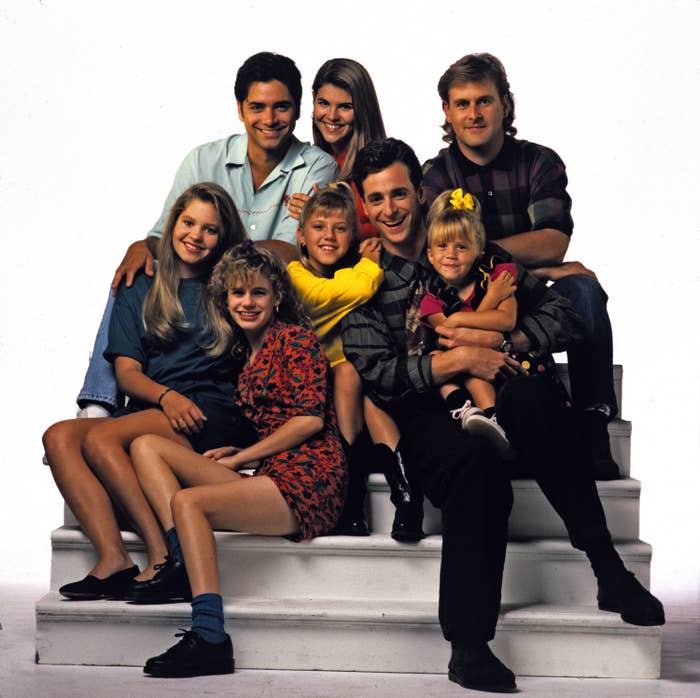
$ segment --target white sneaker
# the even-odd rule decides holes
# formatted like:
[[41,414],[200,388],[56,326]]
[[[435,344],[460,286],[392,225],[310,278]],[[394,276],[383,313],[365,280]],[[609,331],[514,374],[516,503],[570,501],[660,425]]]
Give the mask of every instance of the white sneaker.
[[473,414],[467,418],[465,428],[471,435],[480,436],[490,441],[497,449],[502,458],[511,458],[515,455],[515,451],[510,444],[503,428],[499,425],[495,414],[490,417],[486,417],[480,410],[481,414]]
[[77,418],[105,418],[110,416],[111,412],[102,405],[95,403],[88,403],[85,407],[81,408],[77,411]]
[[453,419],[460,421],[463,430],[467,431],[467,423],[471,416],[484,415],[482,410],[474,405],[470,400],[467,400],[462,407],[451,411],[450,413]]

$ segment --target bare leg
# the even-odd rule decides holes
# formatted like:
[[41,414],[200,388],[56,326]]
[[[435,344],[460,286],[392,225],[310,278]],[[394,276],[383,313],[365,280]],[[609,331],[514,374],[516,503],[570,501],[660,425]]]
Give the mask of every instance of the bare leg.
[[382,443],[387,445],[393,451],[395,451],[399,441],[400,435],[398,428],[393,419],[384,411],[373,403],[369,398],[364,397],[364,407],[366,423],[372,440],[375,444]]
[[363,427],[362,392],[362,385],[360,377],[353,365],[348,360],[333,367],[334,399],[340,433],[348,444],[353,444]]
[[445,383],[439,387],[439,391],[442,398],[445,399],[453,392],[460,389],[460,386],[454,383]]
[[138,580],[147,579],[154,575],[153,567],[164,560],[167,548],[160,525],[143,492],[136,476],[129,454],[130,443],[138,436],[151,433],[163,436],[190,449],[186,438],[172,430],[165,416],[158,410],[152,409],[114,419],[105,420],[87,432],[83,440],[82,447],[85,459],[110,494],[124,509],[143,538],[148,558],[148,567],[139,575]]
[[487,381],[479,378],[469,377],[465,381],[465,386],[472,396],[476,406],[483,410],[495,406],[495,390],[493,385]]
[[220,593],[220,587],[213,530],[231,530],[268,535],[287,535],[296,531],[299,525],[273,480],[265,476],[258,476],[225,483],[198,486],[179,491],[172,499],[172,508],[175,525],[179,537],[192,590],[193,597],[206,593]]
[[110,497],[83,457],[81,443],[86,433],[96,425],[110,419],[77,419],[60,422],[50,427],[43,436],[43,443],[54,479],[62,495],[96,550],[98,561],[89,573],[101,579],[105,578],[116,572],[127,569],[134,565],[124,546]]
[[145,435],[133,440],[130,451],[133,465],[143,491],[156,514],[164,530],[169,530],[174,524],[171,506],[172,497],[183,487],[236,481],[242,479],[239,474],[222,465],[164,437],[153,435]]

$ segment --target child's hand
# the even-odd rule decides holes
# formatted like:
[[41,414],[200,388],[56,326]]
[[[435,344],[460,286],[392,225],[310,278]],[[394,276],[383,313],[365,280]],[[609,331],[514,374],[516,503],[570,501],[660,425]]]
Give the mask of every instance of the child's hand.
[[163,397],[160,403],[163,412],[168,419],[173,430],[190,435],[197,433],[202,429],[207,418],[197,405],[188,398],[174,390],[169,390]]
[[380,253],[382,248],[381,241],[377,238],[369,238],[362,241],[359,246],[359,252],[361,257],[365,257],[371,260],[376,264],[379,265],[380,261]]
[[509,271],[505,270],[494,280],[488,277],[486,297],[496,305],[500,304],[501,302],[514,295],[517,288],[512,274]]
[[287,202],[287,206],[290,216],[299,221],[301,211],[305,203],[309,200],[310,196],[303,193],[294,193]]

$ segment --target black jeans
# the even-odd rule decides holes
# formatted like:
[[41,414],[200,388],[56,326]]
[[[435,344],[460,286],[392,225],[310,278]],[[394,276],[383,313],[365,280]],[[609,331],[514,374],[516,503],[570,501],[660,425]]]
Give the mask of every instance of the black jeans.
[[439,617],[445,639],[459,643],[486,642],[493,638],[500,608],[501,588],[507,541],[507,519],[512,506],[511,476],[533,477],[564,522],[573,545],[582,550],[611,546],[611,539],[595,484],[583,458],[584,452],[574,410],[563,405],[560,392],[546,377],[520,376],[507,381],[499,391],[496,408],[499,421],[519,455],[519,471],[513,472],[513,463],[502,463],[489,443],[467,435],[449,415],[443,403],[428,397],[406,404],[394,414],[401,431],[400,449],[412,480],[421,484],[427,497],[442,513],[442,554],[440,580]]
[[426,396],[425,400],[406,406],[395,414],[401,431],[400,449],[412,482],[419,482],[427,497],[442,513],[442,551],[439,600],[439,618],[445,639],[457,642],[487,642],[493,638],[500,608],[501,588],[507,540],[507,521],[512,505],[512,492],[509,475],[491,445],[462,431],[458,423],[452,419],[442,401],[434,401]]
[[512,466],[511,477],[533,477],[566,526],[573,546],[584,551],[611,544],[611,538],[595,483],[585,457],[586,452],[577,423],[577,415],[573,409],[563,406],[559,391],[547,378],[535,376],[521,376],[508,380],[498,392],[496,407],[499,424],[504,428],[512,445],[518,453],[518,459]]

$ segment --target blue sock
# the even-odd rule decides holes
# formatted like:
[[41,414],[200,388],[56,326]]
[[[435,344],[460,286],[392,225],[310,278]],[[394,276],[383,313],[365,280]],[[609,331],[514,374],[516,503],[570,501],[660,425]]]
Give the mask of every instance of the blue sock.
[[184,559],[175,527],[173,527],[164,533],[171,554],[174,559],[180,562],[184,562]]
[[225,641],[227,636],[224,629],[224,619],[222,598],[219,594],[209,593],[205,593],[194,597],[192,601],[192,630],[201,636],[206,641],[212,643],[220,643]]

